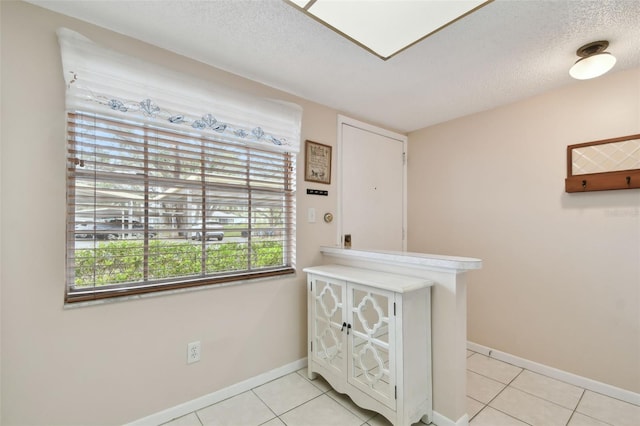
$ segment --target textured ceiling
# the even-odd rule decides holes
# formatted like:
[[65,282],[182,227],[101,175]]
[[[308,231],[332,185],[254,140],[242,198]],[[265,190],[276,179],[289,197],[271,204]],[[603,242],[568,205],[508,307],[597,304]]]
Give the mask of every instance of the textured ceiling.
[[619,59],[612,72],[640,66],[640,0],[591,1],[569,0],[496,0],[386,61],[364,50],[281,0],[137,0],[124,2],[100,0],[29,0],[33,4],[81,19],[333,108],[343,113],[397,130],[407,132],[469,114],[499,106],[568,84],[588,84],[569,78],[568,70],[577,58],[575,50],[590,41],[605,39],[610,41],[609,51]]

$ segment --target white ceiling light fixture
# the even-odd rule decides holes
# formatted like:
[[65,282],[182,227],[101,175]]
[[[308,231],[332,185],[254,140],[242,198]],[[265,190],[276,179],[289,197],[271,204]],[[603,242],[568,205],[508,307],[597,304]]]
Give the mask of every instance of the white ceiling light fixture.
[[330,0],[285,0],[288,4],[293,4],[315,19],[362,47],[384,60],[388,59],[400,52],[493,1],[492,0]]
[[612,69],[616,62],[616,58],[611,54],[605,51],[609,45],[608,41],[603,40],[589,43],[581,47],[577,50],[576,54],[581,57],[571,68],[569,72],[572,78],[582,80],[594,78],[601,76]]

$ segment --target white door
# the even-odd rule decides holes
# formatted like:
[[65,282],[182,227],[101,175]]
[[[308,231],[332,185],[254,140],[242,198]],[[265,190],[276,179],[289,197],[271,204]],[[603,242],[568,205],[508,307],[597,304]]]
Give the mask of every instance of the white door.
[[402,251],[407,249],[404,234],[406,219],[406,156],[407,137],[340,116],[338,142],[339,146],[340,212],[340,242],[346,234],[351,235],[351,247],[355,249],[384,250]]

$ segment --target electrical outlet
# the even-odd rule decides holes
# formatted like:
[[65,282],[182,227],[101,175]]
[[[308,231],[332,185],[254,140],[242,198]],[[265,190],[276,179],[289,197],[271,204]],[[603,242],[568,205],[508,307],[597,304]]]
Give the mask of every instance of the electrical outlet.
[[188,364],[200,361],[201,353],[201,345],[200,341],[195,341],[197,342],[192,342],[188,344],[187,355],[187,362]]

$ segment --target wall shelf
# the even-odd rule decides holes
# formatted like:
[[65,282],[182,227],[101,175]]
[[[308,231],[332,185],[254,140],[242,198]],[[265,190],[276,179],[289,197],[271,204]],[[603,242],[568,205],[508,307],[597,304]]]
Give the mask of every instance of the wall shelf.
[[567,177],[565,181],[565,191],[569,193],[640,188],[640,134],[572,145],[567,146]]

